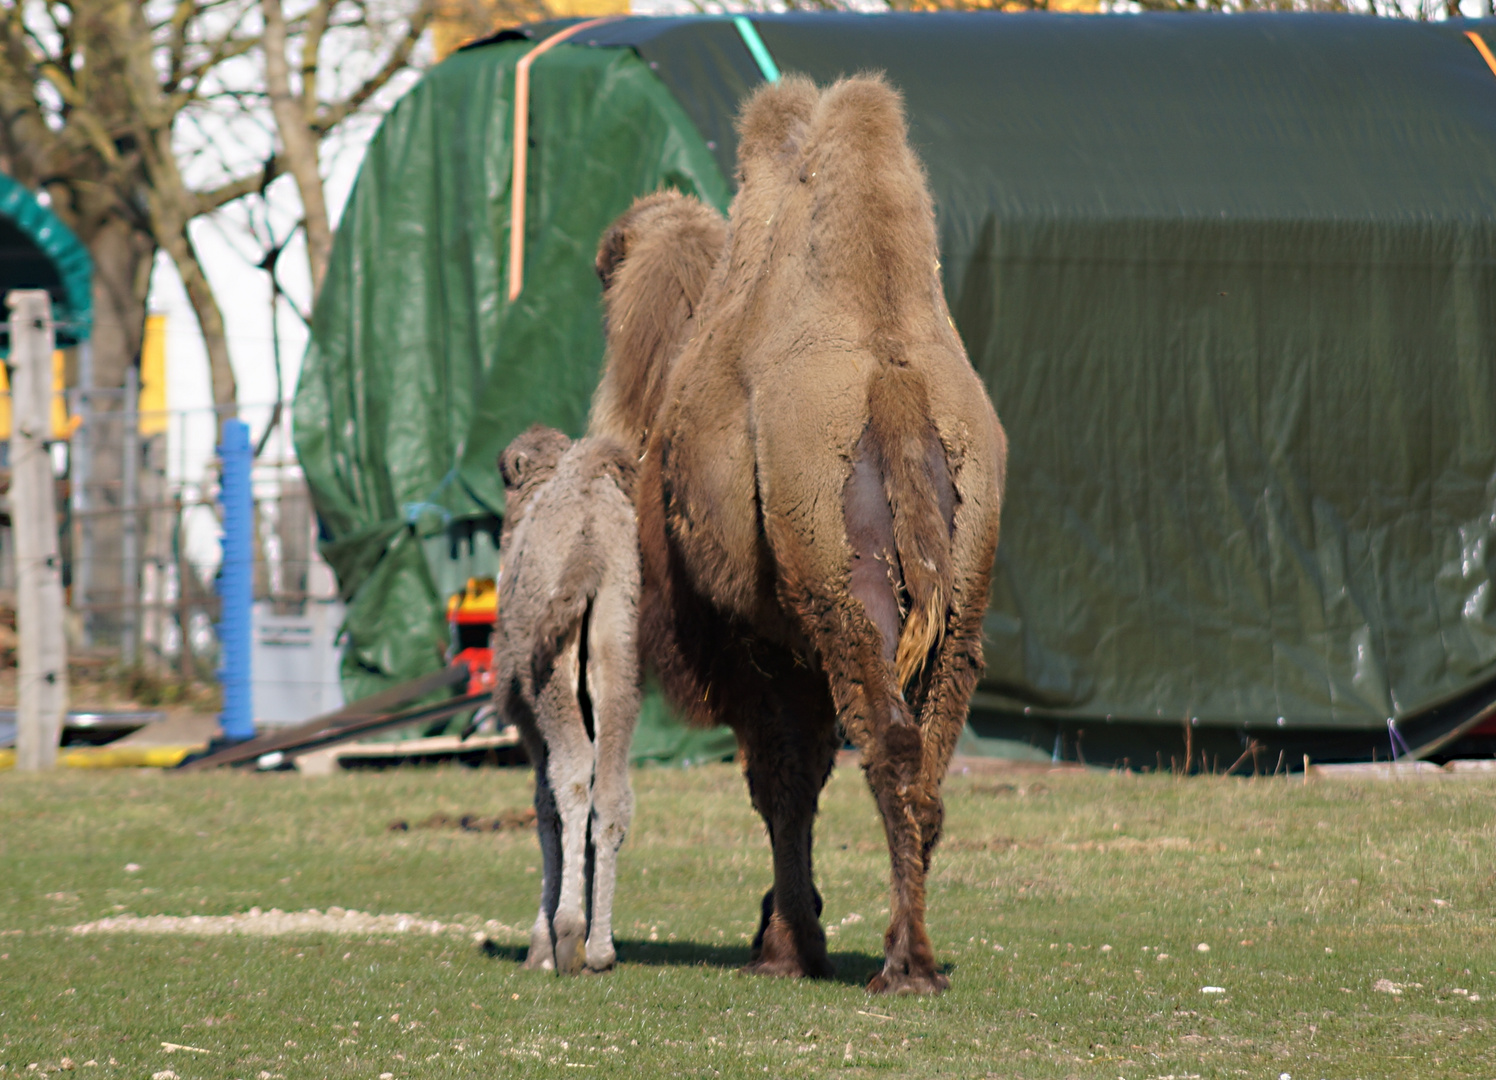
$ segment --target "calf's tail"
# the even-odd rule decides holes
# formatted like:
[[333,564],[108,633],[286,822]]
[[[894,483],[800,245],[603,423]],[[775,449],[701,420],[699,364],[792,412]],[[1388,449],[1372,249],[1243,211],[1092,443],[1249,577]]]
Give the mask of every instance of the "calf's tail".
[[593,556],[587,549],[590,545],[582,544],[574,548],[537,624],[531,656],[531,670],[533,685],[538,688],[550,678],[557,658],[569,637],[578,629],[589,605],[599,590],[602,573],[602,560]]

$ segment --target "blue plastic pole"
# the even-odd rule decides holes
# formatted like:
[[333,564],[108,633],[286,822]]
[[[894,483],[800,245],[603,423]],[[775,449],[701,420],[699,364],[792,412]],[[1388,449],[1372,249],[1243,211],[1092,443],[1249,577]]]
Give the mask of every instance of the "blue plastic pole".
[[232,743],[254,738],[251,685],[252,559],[252,496],[250,479],[253,457],[247,424],[230,419],[223,424],[222,443],[218,448],[221,464],[220,502],[224,532],[221,538],[222,560],[216,586],[221,603],[221,620],[217,625],[221,662],[217,672],[221,686],[223,707],[219,720],[224,740]]

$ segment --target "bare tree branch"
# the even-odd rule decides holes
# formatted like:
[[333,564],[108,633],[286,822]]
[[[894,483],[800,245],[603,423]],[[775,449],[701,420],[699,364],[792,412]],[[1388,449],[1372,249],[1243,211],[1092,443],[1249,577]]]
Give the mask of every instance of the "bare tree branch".
[[221,419],[237,416],[237,385],[226,347],[226,333],[222,314],[197,252],[182,221],[179,228],[159,231],[157,238],[172,260],[180,276],[208,348],[211,380],[215,406]]
[[203,79],[225,62],[253,52],[262,43],[255,37],[226,38],[217,43],[210,55],[201,61],[185,68],[173,98],[174,106],[180,110],[201,97],[201,86]]
[[317,90],[321,45],[337,0],[320,0],[308,14],[306,29],[303,37],[300,69],[301,87],[301,104],[304,121],[309,122],[315,114],[318,104]]
[[168,70],[166,85],[167,92],[174,92],[180,84],[186,61],[186,53],[188,46],[187,31],[188,27],[199,8],[192,0],[179,0],[173,9],[168,25]]
[[280,155],[270,157],[260,172],[244,176],[210,190],[196,193],[196,212],[193,216],[210,213],[232,202],[249,195],[263,192],[271,182],[284,173],[284,163]]
[[385,87],[395,75],[409,66],[411,55],[432,16],[434,8],[433,0],[421,0],[416,10],[411,16],[406,32],[383,66],[343,101],[327,105],[320,110],[312,129],[319,134],[326,133],[362,107]]
[[320,171],[317,134],[309,127],[303,99],[294,96],[291,85],[286,26],[281,0],[262,0],[261,8],[265,23],[264,46],[266,84],[288,168],[296,182],[303,206],[310,268],[314,295],[319,292],[331,250],[332,236]]
[[[95,257],[114,283],[125,321],[120,356],[132,356],[144,318],[144,282],[155,249],[166,250],[182,277],[209,352],[215,400],[223,411],[232,411],[235,389],[221,311],[188,232],[192,221],[266,189],[278,176],[290,174],[297,185],[312,287],[321,288],[333,238],[318,157],[325,136],[368,105],[412,61],[418,41],[431,20],[434,0],[386,0],[387,11],[356,0],[0,0],[0,168],[33,187],[47,186],[55,208],[87,244],[107,243]],[[381,57],[377,71],[349,86],[339,66],[350,54]],[[264,165],[247,168],[244,146],[259,146]]]
[[36,174],[44,173],[49,167],[43,164],[57,157],[59,138],[48,125],[32,89],[41,78],[31,51],[26,46],[26,32],[17,8],[4,11],[0,29],[3,39],[0,43],[0,117],[3,121],[7,146],[7,156],[12,159],[8,171],[25,182],[36,182]]

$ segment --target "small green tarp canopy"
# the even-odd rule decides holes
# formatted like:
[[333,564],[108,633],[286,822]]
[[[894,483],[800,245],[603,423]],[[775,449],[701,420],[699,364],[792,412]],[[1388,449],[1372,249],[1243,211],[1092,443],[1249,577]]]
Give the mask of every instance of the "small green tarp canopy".
[[[1123,756],[1128,732],[1177,739],[1182,723],[1222,756],[1256,738],[1270,749],[1312,745],[1349,757],[1453,732],[1496,695],[1496,321],[1496,77],[1465,31],[1496,37],[1488,23],[1426,24],[1324,15],[1066,16],[1060,14],[755,15],[752,24],[778,67],[823,81],[878,69],[905,93],[912,140],[930,172],[949,307],[1012,440],[1004,526],[986,628],[987,671],[972,712],[977,732],[1101,761]],[[605,225],[636,196],[668,184],[725,209],[732,193],[735,108],[764,76],[732,18],[625,19],[585,29],[532,66],[524,291],[506,301],[514,65],[559,23],[503,34],[439,64],[391,111],[371,146],[342,221],[295,401],[295,437],[349,609],[344,675],[350,698],[440,664],[445,594],[494,566],[492,528],[504,505],[494,458],[511,437],[536,420],[580,434],[604,349],[594,247]],[[652,720],[635,749],[641,757],[701,752]]]
[[[8,176],[0,175],[0,298],[10,291],[21,289],[46,289],[50,295],[59,345],[75,344],[88,338],[91,328],[91,292],[92,262],[87,250],[70,230],[22,184]],[[8,330],[0,334],[8,350]]]

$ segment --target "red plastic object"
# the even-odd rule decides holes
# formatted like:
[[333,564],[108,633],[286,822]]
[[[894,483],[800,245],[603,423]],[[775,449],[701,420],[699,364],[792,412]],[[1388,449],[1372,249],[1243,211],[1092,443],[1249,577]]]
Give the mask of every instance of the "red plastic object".
[[491,692],[493,683],[491,638],[497,619],[497,593],[494,578],[471,578],[464,590],[450,596],[447,607],[447,619],[451,635],[450,658],[453,663],[466,663],[470,675],[468,694]]

